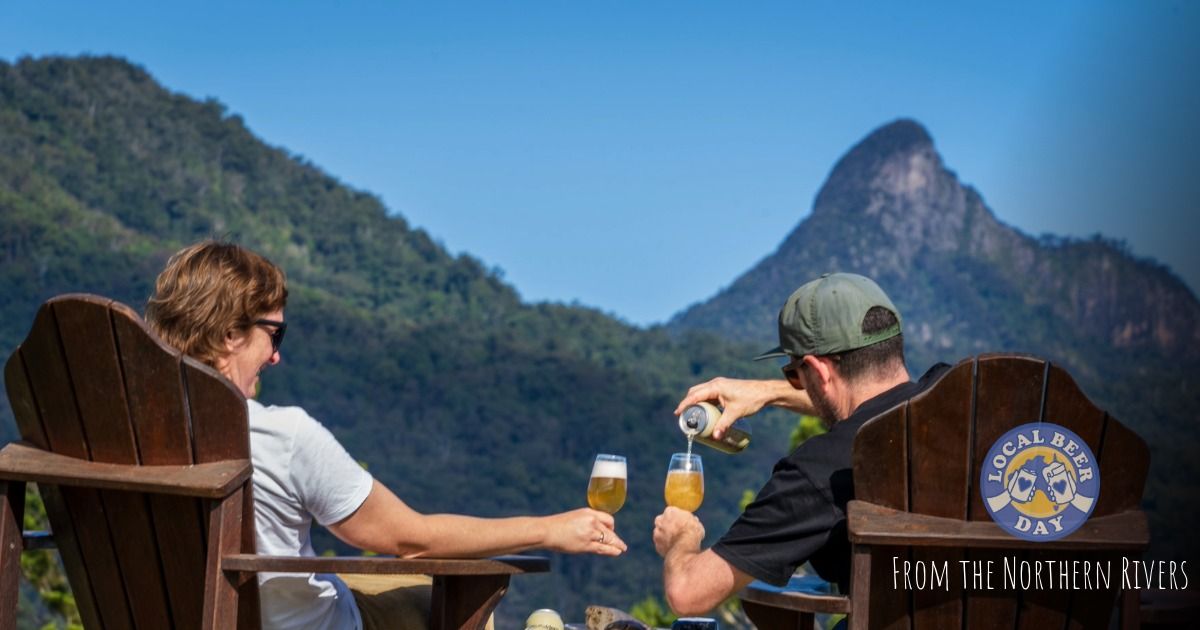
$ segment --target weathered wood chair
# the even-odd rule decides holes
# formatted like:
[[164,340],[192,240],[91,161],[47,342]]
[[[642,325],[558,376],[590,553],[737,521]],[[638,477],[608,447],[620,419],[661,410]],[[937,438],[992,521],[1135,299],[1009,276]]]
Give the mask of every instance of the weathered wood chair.
[[546,558],[519,556],[479,560],[410,560],[391,558],[325,558],[256,556],[247,410],[243,395],[213,370],[161,343],[129,307],[93,295],[67,295],[50,300],[39,309],[31,331],[4,368],[7,391],[23,441],[5,446],[0,455],[0,629],[14,627],[21,552],[27,546],[21,530],[25,482],[37,482],[83,623],[88,628],[259,628],[257,572],[421,573],[433,575],[433,628],[482,628],[505,592],[512,574],[548,571]]
[[[1138,591],[1121,592],[1120,555],[1137,555],[1149,545],[1148,523],[1139,507],[1149,464],[1148,448],[1141,438],[1091,403],[1063,369],[1036,358],[1018,355],[985,355],[958,363],[925,393],[866,422],[857,434],[853,450],[855,500],[848,505],[847,530],[853,548],[851,584],[848,596],[807,595],[750,587],[740,593],[744,609],[760,630],[813,628],[813,613],[847,613],[849,628],[1023,628],[1107,628],[1119,598],[1122,627],[1137,627]],[[1091,517],[1075,533],[1052,542],[1030,542],[1006,533],[988,516],[979,487],[981,467],[991,445],[1012,427],[1041,420],[1063,426],[1080,436],[1098,459],[1102,488]],[[1104,590],[1001,589],[1000,573],[1004,556],[1025,560],[1113,560],[1112,587]],[[893,586],[893,561],[933,560],[950,563],[949,589],[910,590]],[[993,590],[963,588],[960,560],[994,561]]]

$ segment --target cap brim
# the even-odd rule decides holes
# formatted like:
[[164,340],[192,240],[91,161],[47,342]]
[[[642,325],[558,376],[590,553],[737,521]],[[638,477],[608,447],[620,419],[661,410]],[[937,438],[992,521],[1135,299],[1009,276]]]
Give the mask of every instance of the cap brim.
[[777,347],[761,354],[753,358],[754,361],[758,361],[773,358],[788,356],[781,346],[777,346]]

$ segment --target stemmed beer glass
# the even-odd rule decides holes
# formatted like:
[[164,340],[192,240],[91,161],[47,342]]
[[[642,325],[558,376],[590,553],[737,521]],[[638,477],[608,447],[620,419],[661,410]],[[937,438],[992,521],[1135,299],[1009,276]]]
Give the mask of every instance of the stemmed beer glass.
[[608,454],[598,454],[595,460],[588,486],[587,494],[589,506],[593,509],[613,514],[620,510],[626,500],[627,473],[626,457]]
[[702,461],[699,455],[684,453],[676,453],[672,455],[665,484],[664,494],[667,505],[693,512],[701,505],[704,495],[704,485]]

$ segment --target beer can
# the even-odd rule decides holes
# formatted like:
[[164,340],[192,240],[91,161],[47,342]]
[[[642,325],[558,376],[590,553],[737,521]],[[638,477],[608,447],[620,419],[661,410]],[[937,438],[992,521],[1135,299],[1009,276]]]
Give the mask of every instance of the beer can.
[[726,453],[736,453],[744,450],[750,441],[751,431],[749,420],[740,418],[727,428],[720,439],[713,437],[712,433],[723,412],[719,408],[709,402],[700,402],[688,407],[680,414],[678,422],[681,431],[691,439]]
[[549,609],[539,609],[532,612],[527,619],[525,623],[525,630],[564,630],[564,625],[560,615],[555,610]]

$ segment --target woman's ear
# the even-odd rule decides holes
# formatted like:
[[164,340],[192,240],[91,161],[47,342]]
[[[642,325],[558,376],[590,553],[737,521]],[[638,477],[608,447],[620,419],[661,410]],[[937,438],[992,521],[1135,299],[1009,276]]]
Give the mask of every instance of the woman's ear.
[[226,334],[224,340],[225,349],[228,353],[232,353],[240,349],[246,344],[248,336],[244,333],[231,328]]

